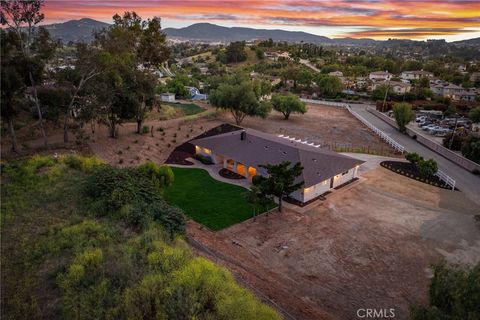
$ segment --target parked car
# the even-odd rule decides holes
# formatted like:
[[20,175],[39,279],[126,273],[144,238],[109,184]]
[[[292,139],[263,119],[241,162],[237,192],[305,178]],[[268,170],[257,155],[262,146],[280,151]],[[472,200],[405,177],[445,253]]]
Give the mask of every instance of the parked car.
[[428,128],[426,131],[431,134],[434,134],[435,131],[442,129],[443,128],[437,125],[433,125],[435,126],[430,126],[426,127]]
[[423,131],[427,131],[436,126],[435,124],[428,124],[430,125],[423,126],[421,127]]
[[432,124],[432,122],[428,121],[423,121],[425,122],[421,122],[417,125],[420,127],[426,126]]
[[415,121],[418,123],[424,122],[428,119],[427,118],[426,116],[419,116],[421,117],[417,117]]

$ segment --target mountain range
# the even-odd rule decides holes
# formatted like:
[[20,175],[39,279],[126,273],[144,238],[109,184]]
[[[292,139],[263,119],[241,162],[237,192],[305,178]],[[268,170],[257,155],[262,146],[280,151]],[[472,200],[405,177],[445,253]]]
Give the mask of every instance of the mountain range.
[[[225,27],[207,23],[198,23],[182,28],[165,28],[164,31],[170,39],[186,41],[209,42],[226,42],[271,39],[275,41],[300,42],[320,44],[341,45],[372,45],[385,42],[383,41],[368,39],[340,38],[331,39],[327,37],[298,31],[259,29],[240,27]],[[53,37],[61,40],[65,43],[72,42],[90,42],[93,38],[93,32],[109,27],[110,24],[87,18],[83,18],[78,20],[72,20],[57,24],[44,25]],[[459,41],[453,43],[461,45],[478,45],[480,42],[480,38]]]

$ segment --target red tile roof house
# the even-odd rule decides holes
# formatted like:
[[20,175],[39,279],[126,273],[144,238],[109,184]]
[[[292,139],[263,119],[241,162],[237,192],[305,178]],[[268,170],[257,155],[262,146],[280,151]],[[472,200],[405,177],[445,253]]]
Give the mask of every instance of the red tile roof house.
[[250,129],[245,129],[192,140],[189,142],[194,145],[196,154],[210,156],[215,164],[220,164],[225,168],[244,176],[250,180],[256,175],[266,176],[268,172],[259,165],[270,164],[277,164],[287,160],[293,164],[300,162],[304,168],[302,175],[298,177],[296,181],[304,181],[304,188],[293,193],[289,196],[302,203],[310,201],[334,188],[346,183],[356,178],[359,165],[363,164],[363,161],[333,152],[319,147],[283,137],[273,135]]

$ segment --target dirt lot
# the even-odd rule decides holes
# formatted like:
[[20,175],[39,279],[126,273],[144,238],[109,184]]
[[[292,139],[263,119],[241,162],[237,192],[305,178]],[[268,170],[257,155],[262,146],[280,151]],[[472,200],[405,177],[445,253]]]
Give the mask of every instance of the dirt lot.
[[[370,130],[343,108],[319,105],[309,104],[307,113],[303,115],[292,114],[288,120],[284,120],[282,113],[272,111],[267,120],[256,118],[247,117],[241,125],[274,134],[282,134],[291,136],[326,146],[329,146],[334,149],[341,146],[374,150],[378,153],[386,155],[393,155],[393,150]],[[231,117],[227,112],[221,119],[228,121],[232,121]]]
[[366,173],[360,183],[348,190],[333,193],[319,206],[303,214],[288,210],[280,214],[275,213],[242,223],[214,234],[209,233],[192,223],[189,228],[189,235],[227,258],[217,258],[218,262],[223,263],[241,279],[275,301],[298,319],[355,319],[357,308],[395,308],[396,319],[408,319],[409,305],[417,303],[426,303],[430,271],[428,267],[444,258],[451,262],[472,264],[480,262],[480,227],[474,223],[473,215],[480,213],[478,207],[464,198],[463,194],[429,186],[398,175],[382,168],[378,168]]
[[[154,127],[153,138],[150,133],[141,135],[135,133],[136,123],[125,123],[119,127],[119,135],[117,139],[110,139],[106,126],[96,126],[95,138],[93,142],[89,126],[85,126],[85,135],[90,135],[90,140],[85,141],[95,154],[105,161],[114,165],[125,166],[136,165],[147,160],[163,163],[174,148],[186,141],[224,122],[234,123],[230,113],[226,112],[218,114],[187,121],[181,118],[169,120],[147,120],[145,125]],[[275,134],[283,134],[335,148],[342,146],[357,148],[362,147],[370,151],[375,150],[379,154],[393,155],[393,150],[373,133],[344,109],[326,106],[310,105],[308,111],[305,115],[292,115],[288,121],[283,120],[283,115],[274,111],[266,120],[248,117],[240,125]],[[29,148],[30,152],[43,145],[43,140],[38,137],[39,133],[30,125],[29,127],[18,131],[19,143]],[[63,133],[61,128],[48,127],[49,142],[60,147],[63,142]],[[7,136],[2,142],[3,151],[9,149],[9,141]],[[207,104],[196,103],[207,109],[212,109]],[[75,140],[74,135],[70,133],[71,141]],[[155,118],[155,111],[151,118]],[[161,127],[164,131],[158,131]],[[37,138],[33,139],[35,133]]]

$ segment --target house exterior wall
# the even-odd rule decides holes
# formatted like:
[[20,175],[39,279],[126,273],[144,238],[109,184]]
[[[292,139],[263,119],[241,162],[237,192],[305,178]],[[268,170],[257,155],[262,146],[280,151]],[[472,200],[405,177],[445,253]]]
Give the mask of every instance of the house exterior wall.
[[355,178],[356,171],[355,168],[353,168],[349,170],[344,174],[341,173],[335,176],[333,186],[334,188],[343,184]]

